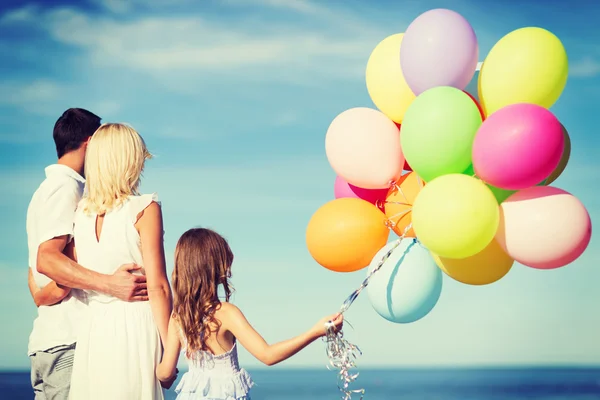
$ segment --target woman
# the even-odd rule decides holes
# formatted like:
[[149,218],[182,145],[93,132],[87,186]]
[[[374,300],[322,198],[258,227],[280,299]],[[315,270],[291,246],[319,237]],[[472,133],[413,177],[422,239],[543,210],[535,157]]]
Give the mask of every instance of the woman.
[[138,195],[137,191],[145,162],[150,156],[143,140],[133,128],[121,124],[104,124],[93,135],[88,145],[85,164],[86,190],[76,214],[74,232],[75,254],[79,263],[90,269],[112,275],[122,264],[133,263],[143,266],[147,281],[149,302],[126,302],[101,293],[87,292],[89,314],[78,337],[72,376],[70,400],[163,400],[163,393],[159,382],[155,376],[155,369],[161,358],[161,339],[165,341],[172,304],[171,293],[166,273],[163,243],[163,228],[161,210],[154,195]]

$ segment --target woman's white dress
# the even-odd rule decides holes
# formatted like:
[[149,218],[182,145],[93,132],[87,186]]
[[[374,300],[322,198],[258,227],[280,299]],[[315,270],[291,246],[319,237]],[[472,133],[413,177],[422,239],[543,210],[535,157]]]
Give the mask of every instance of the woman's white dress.
[[[160,337],[153,316],[149,302],[125,302],[111,296],[87,290],[88,313],[78,336],[71,383],[70,400],[163,400],[163,392],[154,372],[160,360],[162,351]],[[140,237],[134,225],[140,212],[157,200],[155,195],[132,196],[120,207],[105,215],[99,241],[96,237],[96,215],[87,216],[79,209],[75,217],[74,236],[78,263],[91,270],[106,274],[112,274],[123,264],[133,263],[143,265]]]

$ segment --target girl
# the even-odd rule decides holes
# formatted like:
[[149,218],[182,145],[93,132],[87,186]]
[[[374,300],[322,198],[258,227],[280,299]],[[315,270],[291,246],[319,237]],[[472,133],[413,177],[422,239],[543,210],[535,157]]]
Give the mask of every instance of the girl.
[[108,295],[87,291],[88,317],[83,323],[76,347],[72,377],[70,400],[163,400],[161,385],[154,373],[161,356],[161,338],[166,338],[171,306],[171,293],[166,274],[163,244],[163,227],[161,210],[154,195],[136,195],[145,162],[150,156],[140,135],[133,128],[120,124],[104,124],[93,135],[88,145],[85,164],[86,190],[75,217],[74,233],[75,251],[79,263],[98,272],[112,275],[121,265],[133,263],[143,267],[142,271],[146,275],[149,302],[125,302]]
[[[208,229],[190,229],[179,239],[175,253],[175,264],[172,279],[174,295],[174,312],[169,322],[168,337],[163,358],[157,369],[157,376],[161,381],[170,382],[174,377],[180,349],[184,348],[189,364],[189,370],[183,377],[176,389],[180,400],[186,399],[237,400],[247,399],[253,383],[248,373],[238,366],[237,341],[259,360],[270,367],[292,356],[318,338],[325,335],[325,324],[332,319],[336,330],[342,329],[343,317],[336,315],[323,319],[307,332],[295,338],[269,346],[252,327],[238,308],[228,302],[231,292],[230,279],[233,255],[227,241],[218,234]],[[221,285],[227,302],[220,302],[218,295],[218,290]]]

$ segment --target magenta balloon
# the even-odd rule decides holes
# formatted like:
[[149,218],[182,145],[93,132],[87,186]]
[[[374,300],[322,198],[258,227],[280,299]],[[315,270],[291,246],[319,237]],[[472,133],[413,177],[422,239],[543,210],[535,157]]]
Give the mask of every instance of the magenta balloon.
[[362,199],[376,205],[378,201],[382,202],[387,198],[388,189],[366,189],[357,187],[348,183],[341,177],[337,176],[334,185],[334,194],[336,199],[341,198],[357,198]]
[[423,13],[411,23],[404,34],[400,51],[400,59],[402,71],[406,82],[415,95],[437,86],[450,86],[461,90],[465,89],[475,74],[478,61],[478,47],[477,40],[474,30],[466,19],[456,12],[445,9],[435,9]]
[[502,189],[513,190],[519,190],[534,186],[545,179],[553,172],[560,162],[564,146],[564,135],[561,124],[555,116],[547,109],[538,105],[522,103],[507,106],[491,114],[481,125],[474,139],[472,156],[475,173],[480,179],[491,185]]

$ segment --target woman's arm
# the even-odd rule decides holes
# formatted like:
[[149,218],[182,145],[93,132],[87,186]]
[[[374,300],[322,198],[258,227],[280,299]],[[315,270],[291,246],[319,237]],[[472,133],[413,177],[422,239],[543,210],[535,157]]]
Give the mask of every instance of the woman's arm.
[[161,208],[156,202],[152,202],[141,214],[136,225],[140,235],[144,267],[147,283],[148,295],[154,318],[158,328],[164,349],[167,336],[169,320],[172,308],[172,301],[171,292],[166,272],[163,238],[163,224]]
[[333,321],[336,330],[340,330],[343,323],[343,316],[338,314],[324,318],[308,331],[294,338],[271,345],[269,345],[259,333],[252,327],[243,314],[238,308],[228,303],[222,303],[222,317],[223,327],[231,332],[239,341],[253,356],[266,365],[271,366],[276,364],[289,358],[297,353],[318,338],[324,336],[326,332],[325,324],[329,321]]
[[57,303],[64,299],[70,293],[70,288],[63,287],[56,284],[56,282],[52,281],[43,288],[41,290],[35,282],[31,268],[29,268],[28,284],[30,292],[37,307],[44,306],[49,306]]
[[161,363],[157,366],[156,373],[158,379],[164,383],[172,383],[177,374],[177,370],[176,368],[181,347],[177,322],[173,316],[172,316],[169,321],[167,340]]

